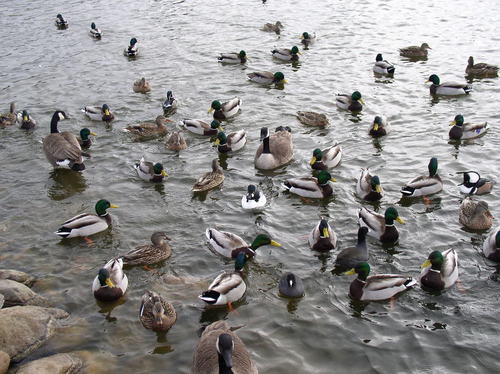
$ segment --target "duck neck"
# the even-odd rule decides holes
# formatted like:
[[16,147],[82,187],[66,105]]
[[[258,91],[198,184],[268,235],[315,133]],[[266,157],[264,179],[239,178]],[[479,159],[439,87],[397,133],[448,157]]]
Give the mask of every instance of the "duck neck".
[[263,140],[263,154],[269,154],[271,153],[270,148],[270,137],[265,137]]

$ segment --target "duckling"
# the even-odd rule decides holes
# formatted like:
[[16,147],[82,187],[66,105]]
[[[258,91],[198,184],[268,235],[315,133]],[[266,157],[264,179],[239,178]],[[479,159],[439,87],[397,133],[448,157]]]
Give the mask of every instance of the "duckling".
[[374,137],[378,137],[386,135],[390,132],[391,128],[391,127],[385,116],[375,116],[373,123],[369,130],[369,135],[373,136]]
[[287,83],[284,74],[280,72],[273,73],[268,71],[258,71],[247,74],[248,79],[253,82],[261,84],[274,84],[279,85]]
[[411,46],[399,49],[400,55],[405,57],[416,58],[426,58],[428,55],[428,49],[431,49],[427,43],[423,43],[420,47],[418,46]]
[[358,222],[361,227],[367,227],[369,230],[368,235],[380,240],[382,243],[396,243],[399,237],[398,229],[394,225],[394,220],[401,224],[405,224],[405,222],[399,215],[397,210],[393,207],[387,208],[384,215],[379,214],[363,207],[358,210]]
[[463,172],[464,182],[459,184],[460,192],[470,195],[476,194],[477,195],[481,195],[486,194],[491,192],[493,187],[493,182],[489,180],[480,177],[480,174],[474,171],[469,171],[467,172]]
[[287,180],[282,184],[284,188],[292,193],[296,194],[303,197],[312,198],[323,198],[331,196],[333,194],[333,190],[331,185],[331,181],[337,181],[331,177],[330,173],[324,170],[321,170],[317,177],[292,178]]
[[123,261],[124,264],[129,265],[148,265],[155,264],[170,258],[172,251],[171,246],[166,242],[171,240],[166,234],[165,232],[154,232],[151,237],[152,244],[147,244],[139,246],[123,255],[119,256]]
[[150,329],[156,332],[160,331],[165,332],[167,331],[175,324],[177,317],[175,309],[172,304],[168,302],[162,297],[156,293],[148,290],[146,290],[145,294],[142,296],[140,309],[139,313],[139,317],[142,324],[146,329]]
[[449,249],[443,252],[437,251],[432,251],[427,260],[421,265],[420,283],[424,287],[436,290],[442,290],[450,287],[458,280],[458,256],[454,249]]
[[376,61],[373,67],[373,72],[377,74],[384,75],[393,75],[395,71],[395,69],[394,65],[383,59],[382,54],[381,55],[380,53],[376,55]]
[[108,123],[114,120],[115,116],[114,115],[110,110],[109,106],[107,104],[103,104],[102,107],[94,106],[87,106],[82,109],[82,111],[86,116],[92,120],[97,121],[101,121],[108,122]]
[[460,206],[459,213],[459,222],[464,226],[469,229],[474,230],[487,230],[492,226],[493,222],[493,217],[489,209],[488,202],[480,200],[478,201],[474,200],[468,195],[462,202]]
[[247,194],[242,197],[241,202],[242,208],[246,210],[252,210],[262,208],[266,205],[267,200],[265,195],[254,185],[249,185],[247,188]]
[[354,91],[350,96],[346,94],[336,94],[336,103],[337,107],[354,112],[360,112],[363,108],[364,102],[359,91]]
[[90,135],[94,136],[98,135],[96,133],[92,132],[87,128],[82,128],[79,133],[80,137],[78,141],[82,149],[89,149],[92,143],[90,136],[89,138]]
[[186,119],[182,121],[183,127],[187,130],[195,134],[207,136],[212,136],[217,135],[218,131],[224,131],[222,127],[220,121],[214,120],[209,124],[201,120],[195,119]]
[[142,122],[137,125],[131,125],[123,129],[124,133],[125,132],[131,133],[141,138],[145,138],[162,137],[168,133],[168,129],[165,124],[172,121],[167,119],[162,115],[156,116],[155,122],[149,121]]
[[128,279],[126,275],[123,271],[123,261],[120,259],[111,259],[104,267],[100,269],[98,274],[95,278],[92,285],[92,290],[95,298],[100,301],[107,302],[111,302],[117,300],[125,294],[128,286]]
[[89,33],[91,37],[95,38],[96,39],[101,39],[102,35],[102,34],[101,30],[97,28],[95,23],[93,22],[92,21]]
[[15,102],[11,102],[10,105],[10,111],[7,113],[1,113],[0,116],[0,126],[7,126],[12,125],[18,120],[17,115],[15,111]]
[[440,177],[437,173],[438,166],[438,162],[437,158],[433,157],[428,164],[429,176],[419,176],[413,179],[406,184],[401,190],[403,196],[410,197],[415,197],[424,196],[437,193],[443,189],[443,183]]
[[243,148],[247,141],[246,136],[246,130],[240,130],[235,132],[231,133],[227,136],[224,132],[220,131],[217,135],[215,140],[215,144],[217,147],[219,152],[222,153],[235,152]]
[[308,242],[311,249],[322,252],[331,250],[336,248],[337,236],[329,224],[327,220],[322,218],[316,225],[310,233],[308,237]]
[[301,36],[301,42],[304,46],[305,49],[308,49],[310,45],[314,44],[316,40],[316,33],[310,34],[307,32],[303,32]]
[[291,298],[299,298],[304,296],[304,286],[301,278],[290,272],[286,272],[288,273],[283,274],[279,282],[279,292],[280,296]]
[[460,114],[455,116],[454,120],[449,124],[454,127],[452,127],[449,132],[450,139],[459,140],[471,139],[476,138],[485,134],[488,129],[488,124],[486,122],[479,124],[464,123],[464,117]]
[[263,31],[270,32],[274,32],[279,35],[280,33],[282,28],[284,28],[284,27],[280,21],[278,21],[274,24],[270,23],[266,23],[261,29]]
[[430,94],[433,95],[454,96],[468,94],[472,90],[472,86],[468,84],[464,83],[450,82],[445,82],[440,85],[440,78],[435,74],[433,74],[429,77],[427,82],[432,82],[430,89]]
[[131,57],[137,57],[139,54],[138,42],[136,38],[132,38],[130,41],[129,46],[124,49],[124,56]]
[[219,57],[218,58],[218,62],[228,64],[243,64],[247,62],[246,51],[242,50],[238,53],[221,53]]
[[55,21],[55,25],[56,25],[58,29],[64,29],[68,28],[68,22],[65,20],[61,14],[57,14]]
[[294,151],[293,150],[293,144],[291,130],[289,127],[285,127],[279,126],[271,136],[268,129],[269,128],[262,128],[260,138],[262,142],[256,152],[254,161],[256,169],[271,170],[283,166],[292,160]]
[[164,178],[168,175],[164,169],[163,165],[161,163],[157,163],[153,164],[153,162],[145,161],[143,156],[140,161],[133,166],[140,178],[146,181],[158,183],[159,182],[163,182]]
[[359,263],[368,261],[368,250],[366,242],[366,238],[368,231],[368,227],[359,227],[357,235],[357,243],[355,247],[351,247],[345,248],[337,255],[335,262],[336,267],[345,268],[350,269],[357,266]]
[[367,169],[362,168],[360,176],[357,181],[356,188],[356,192],[359,197],[364,200],[369,201],[377,201],[381,199],[383,195],[383,190],[381,186],[379,176],[372,176],[367,167]]
[[30,115],[27,110],[23,110],[22,115],[20,112],[17,119],[21,124],[20,128],[26,130],[30,130],[34,129],[36,125],[36,121]]
[[332,146],[323,150],[317,148],[313,151],[313,155],[309,163],[313,170],[326,170],[337,167],[340,163],[343,155],[341,146],[338,143]]
[[145,77],[142,77],[142,78],[135,81],[134,80],[133,87],[133,91],[136,93],[142,93],[144,94],[151,91],[151,87],[149,82],[146,81]]
[[490,260],[500,263],[500,226],[493,230],[483,243],[483,255]]
[[194,185],[192,189],[193,192],[200,192],[207,191],[216,187],[220,185],[224,180],[224,176],[222,168],[221,168],[217,159],[213,159],[212,162],[212,171],[206,173],[201,177],[197,181]]
[[468,60],[468,64],[465,71],[467,75],[471,76],[482,77],[497,77],[499,68],[496,66],[484,63],[480,63],[474,64],[474,60],[471,55]]
[[208,112],[214,112],[213,117],[217,120],[222,121],[220,120],[225,120],[237,114],[243,101],[240,98],[236,97],[221,104],[221,101],[215,100],[211,103],[211,107]]
[[167,143],[167,149],[175,151],[179,151],[183,150],[187,148],[187,144],[182,133],[179,131],[173,131],[167,140],[166,145]]
[[320,127],[324,127],[328,125],[329,121],[325,114],[315,113],[317,112],[303,111],[298,111],[296,115],[299,121],[305,125],[312,126]]
[[400,293],[409,289],[418,283],[411,277],[407,277],[402,275],[388,274],[381,274],[370,276],[368,276],[370,272],[370,265],[366,262],[361,262],[352,269],[344,274],[350,275],[357,274],[357,278],[350,284],[349,294],[354,300],[373,301],[387,300]]
[[297,46],[294,46],[290,49],[275,49],[271,51],[273,57],[283,61],[298,61],[299,59],[299,55],[301,54]]
[[165,115],[170,115],[175,113],[177,109],[178,105],[178,101],[173,97],[173,95],[172,91],[168,90],[166,94],[166,100],[163,102],[162,107]]

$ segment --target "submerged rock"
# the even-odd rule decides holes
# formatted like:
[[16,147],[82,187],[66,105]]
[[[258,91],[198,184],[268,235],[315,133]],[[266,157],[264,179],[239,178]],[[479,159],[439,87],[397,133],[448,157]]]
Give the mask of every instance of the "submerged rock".
[[7,371],[9,367],[10,362],[10,358],[8,354],[2,351],[0,351],[0,374],[5,374]]
[[17,282],[22,283],[27,286],[30,287],[33,285],[36,280],[36,278],[24,272],[10,269],[0,269],[0,279],[9,279]]
[[32,291],[32,290],[23,284],[9,279],[0,279],[0,292],[4,297],[4,306],[7,307],[21,305],[50,306],[50,302],[48,300]]
[[76,374],[83,368],[84,364],[81,358],[77,354],[70,352],[72,353],[62,353],[53,355],[36,360],[23,365],[13,371],[13,374]]

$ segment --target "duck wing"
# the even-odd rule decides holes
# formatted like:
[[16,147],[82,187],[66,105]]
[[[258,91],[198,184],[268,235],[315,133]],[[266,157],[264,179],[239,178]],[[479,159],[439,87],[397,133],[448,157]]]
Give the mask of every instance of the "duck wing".
[[358,212],[358,222],[361,227],[367,227],[369,230],[369,234],[378,238],[384,233],[385,229],[385,219],[383,215],[374,212],[362,207]]
[[458,278],[458,258],[457,254],[454,249],[450,248],[442,253],[444,260],[441,269],[441,273],[443,280],[445,283],[445,288],[447,288],[454,284]]
[[206,236],[209,241],[214,241],[214,243],[221,247],[225,248],[232,249],[240,248],[249,246],[242,238],[235,234],[229,232],[221,231],[211,228],[207,228],[206,232]]
[[229,112],[239,105],[241,105],[241,99],[237,97],[236,97],[232,99],[231,99],[226,102],[222,104],[222,111],[225,112]]

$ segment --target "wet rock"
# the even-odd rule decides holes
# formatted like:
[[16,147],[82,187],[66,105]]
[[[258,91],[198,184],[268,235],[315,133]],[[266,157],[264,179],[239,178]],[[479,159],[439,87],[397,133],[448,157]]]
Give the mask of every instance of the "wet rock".
[[37,306],[17,306],[9,308],[0,309],[0,351],[6,352],[10,357],[12,361],[19,361],[27,356],[38,348],[54,334],[56,329],[59,325],[59,321],[68,317],[68,313],[63,310],[55,308],[45,308]]
[[0,309],[3,307],[4,301],[5,298],[4,298],[3,294],[0,294]]
[[24,272],[10,269],[0,269],[0,279],[9,279],[17,282],[22,283],[27,286],[30,287],[33,285],[36,280],[36,278]]
[[28,305],[43,306],[47,307],[50,306],[50,302],[48,300],[32,291],[32,290],[23,284],[9,279],[0,279],[0,292],[4,297],[4,306],[7,307],[19,305]]
[[0,374],[5,374],[7,371],[9,367],[10,362],[10,358],[8,354],[2,351],[0,351]]
[[61,353],[42,358],[28,363],[21,366],[12,371],[13,374],[76,374],[83,368],[84,364],[81,358],[76,353]]

